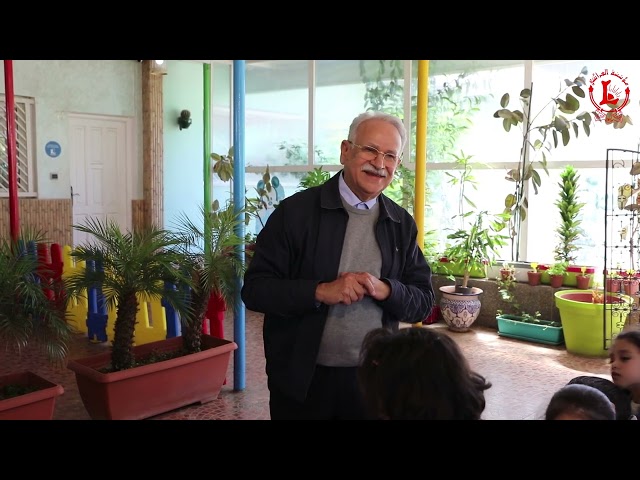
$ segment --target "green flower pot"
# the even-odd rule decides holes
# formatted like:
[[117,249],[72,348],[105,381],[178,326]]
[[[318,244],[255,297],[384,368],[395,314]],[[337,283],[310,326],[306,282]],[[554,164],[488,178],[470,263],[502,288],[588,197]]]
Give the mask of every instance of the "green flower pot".
[[563,326],[565,343],[567,351],[576,355],[595,357],[607,357],[609,344],[612,338],[620,332],[624,326],[633,303],[633,298],[626,295],[607,293],[606,303],[593,303],[592,291],[576,290],[562,290],[555,293],[555,302],[560,314],[561,322]]

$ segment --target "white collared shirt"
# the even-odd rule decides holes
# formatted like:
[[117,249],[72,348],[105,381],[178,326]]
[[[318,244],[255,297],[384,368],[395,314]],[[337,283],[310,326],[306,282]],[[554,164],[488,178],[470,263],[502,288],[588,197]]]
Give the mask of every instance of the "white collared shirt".
[[353,193],[344,180],[343,176],[344,174],[342,173],[339,178],[339,189],[340,193],[343,198],[348,204],[360,209],[370,209],[376,204],[377,200],[377,196],[369,201],[363,202]]

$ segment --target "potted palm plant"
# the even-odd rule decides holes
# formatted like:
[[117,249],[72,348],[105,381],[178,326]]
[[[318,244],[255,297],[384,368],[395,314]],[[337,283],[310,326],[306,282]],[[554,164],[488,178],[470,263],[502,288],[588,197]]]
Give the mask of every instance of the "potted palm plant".
[[[235,212],[232,202],[221,209],[216,199],[212,210],[206,211],[200,207],[202,223],[196,223],[185,214],[181,214],[176,222],[177,248],[185,259],[182,264],[186,274],[191,276],[191,289],[188,297],[190,306],[189,313],[182,322],[182,333],[185,349],[191,353],[200,351],[202,332],[208,310],[208,305],[212,302],[225,305],[233,305],[237,289],[236,279],[244,275],[244,264],[236,248],[244,244],[244,240],[236,234],[237,228],[243,221],[242,212]],[[210,322],[215,320],[209,317]]]
[[[91,241],[72,250],[71,256],[87,265],[93,262],[97,268],[78,268],[65,280],[69,297],[77,298],[93,288],[101,289],[107,308],[116,311],[113,340],[110,352],[69,361],[66,367],[75,372],[79,392],[88,413],[94,419],[139,419],[149,417],[193,403],[213,400],[218,394],[224,381],[231,351],[238,347],[234,342],[203,335],[201,352],[191,353],[186,351],[182,336],[135,346],[135,323],[141,299],[152,300],[161,298],[179,314],[181,321],[191,321],[195,318],[187,290],[193,287],[192,274],[182,267],[191,261],[182,253],[181,238],[169,231],[152,226],[135,232],[123,232],[115,222],[107,220],[88,219],[85,224],[73,226],[91,237]],[[174,284],[178,288],[166,288],[166,284]]]
[[[439,287],[442,294],[440,304],[442,315],[450,329],[456,331],[467,331],[480,313],[481,303],[478,296],[483,293],[482,289],[468,285],[469,280],[472,269],[482,269],[486,278],[488,265],[493,264],[499,254],[499,248],[505,246],[507,237],[499,232],[504,228],[505,218],[503,214],[491,215],[486,211],[480,211],[476,216],[474,221],[465,229],[460,229],[446,236],[450,242],[445,250],[445,255],[453,267],[462,271],[462,277],[459,285],[453,274],[448,277],[457,284]],[[465,219],[474,213],[473,212],[464,214]]]
[[[61,364],[68,354],[69,343],[75,331],[66,314],[67,297],[64,293],[62,281],[45,265],[39,262],[34,246],[45,241],[43,233],[24,230],[15,241],[4,238],[0,239],[0,345],[21,354],[27,347],[33,346],[42,351],[53,364]],[[9,419],[44,420],[53,418],[56,398],[64,393],[63,386],[53,383],[33,372],[24,370],[0,376],[0,420]]]

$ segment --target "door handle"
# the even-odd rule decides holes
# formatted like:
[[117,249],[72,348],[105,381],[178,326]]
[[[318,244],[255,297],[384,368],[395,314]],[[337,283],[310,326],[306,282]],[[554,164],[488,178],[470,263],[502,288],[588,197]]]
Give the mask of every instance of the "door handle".
[[74,196],[79,196],[80,194],[74,193],[73,188],[74,187],[70,186],[70,193],[72,205],[73,205],[74,201]]

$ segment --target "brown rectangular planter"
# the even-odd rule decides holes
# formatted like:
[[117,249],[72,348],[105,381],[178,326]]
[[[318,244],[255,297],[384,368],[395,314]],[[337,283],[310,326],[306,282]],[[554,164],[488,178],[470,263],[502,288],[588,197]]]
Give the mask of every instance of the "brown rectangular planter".
[[[203,334],[201,352],[112,373],[102,373],[98,371],[110,363],[110,353],[106,353],[69,361],[66,367],[75,372],[78,389],[84,405],[91,418],[95,420],[132,420],[143,419],[195,403],[203,403],[216,399],[224,383],[231,353],[238,346],[235,342]],[[137,357],[153,352],[169,352],[177,350],[183,345],[181,336],[133,347]]]
[[54,411],[56,398],[64,393],[64,389],[61,385],[55,384],[29,371],[23,371],[0,376],[0,387],[11,385],[33,386],[39,389],[36,391],[2,400],[0,400],[0,420],[52,420]]

